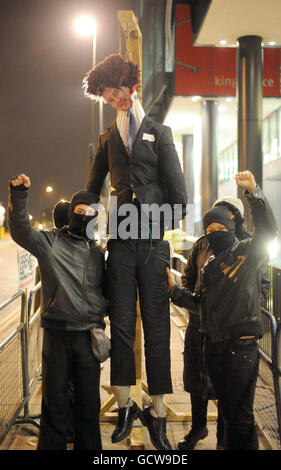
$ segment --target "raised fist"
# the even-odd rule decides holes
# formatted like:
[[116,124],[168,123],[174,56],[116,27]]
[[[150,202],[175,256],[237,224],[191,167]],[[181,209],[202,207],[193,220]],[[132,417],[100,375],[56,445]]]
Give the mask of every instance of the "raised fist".
[[15,178],[10,181],[11,185],[14,187],[15,187],[19,186],[23,184],[26,188],[29,188],[31,186],[31,182],[29,177],[24,174],[20,174]]
[[236,183],[239,187],[247,189],[250,192],[252,192],[256,187],[257,186],[254,175],[248,170],[247,170],[245,171],[244,171],[237,173],[235,177]]

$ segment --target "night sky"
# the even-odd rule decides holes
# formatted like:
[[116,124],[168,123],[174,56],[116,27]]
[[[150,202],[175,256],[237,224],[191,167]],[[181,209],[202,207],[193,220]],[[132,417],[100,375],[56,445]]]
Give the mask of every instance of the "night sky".
[[[92,65],[92,39],[80,37],[74,31],[73,22],[76,17],[86,12],[94,15],[98,25],[97,38],[97,63],[109,54],[118,52],[118,32],[117,9],[132,9],[132,2],[119,0],[0,0],[0,55],[1,59],[0,84],[1,103],[0,108],[0,144],[1,160],[0,183],[0,201],[7,205],[8,182],[10,178],[22,172],[30,176],[32,185],[30,196],[29,211],[36,219],[40,218],[41,211],[45,208],[51,208],[55,202],[62,198],[69,199],[73,193],[85,187],[88,167],[88,146],[90,139],[91,115],[91,103],[83,94],[81,86],[82,79]],[[104,117],[105,128],[111,123],[115,116],[112,110],[107,110]],[[48,184],[54,187],[54,193],[47,194],[44,189]]]

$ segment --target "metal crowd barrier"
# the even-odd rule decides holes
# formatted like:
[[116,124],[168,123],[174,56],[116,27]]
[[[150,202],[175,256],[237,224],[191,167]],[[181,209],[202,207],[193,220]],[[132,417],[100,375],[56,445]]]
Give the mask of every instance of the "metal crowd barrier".
[[276,408],[278,424],[279,440],[279,444],[278,449],[281,449],[281,323],[277,323],[276,333],[272,365],[272,371],[274,386],[276,402]]
[[26,295],[24,291],[20,290],[0,305],[0,312],[9,305],[13,303],[16,299],[21,298],[21,313],[19,326],[4,340],[0,346],[0,441],[4,438],[25,405],[27,400],[27,394],[25,377],[26,363],[26,331],[25,322],[26,300]]
[[42,351],[43,331],[40,324],[40,307],[36,309],[36,294],[40,291],[41,287],[41,281],[31,290],[29,297],[28,310],[28,364],[29,384],[29,388],[32,392],[37,381],[41,374]]
[[269,273],[271,282],[271,286],[267,302],[267,310],[277,319],[277,323],[281,322],[281,269],[279,266],[269,265]]
[[0,305],[0,311],[15,301],[16,299],[21,298],[21,307],[20,324],[0,345],[0,443],[2,442],[11,428],[15,424],[31,424],[39,428],[39,424],[36,420],[39,416],[31,416],[29,412],[29,401],[41,372],[42,330],[40,327],[40,313],[38,309],[36,313],[32,311],[33,304],[32,300],[35,292],[40,289],[41,285],[40,283],[30,292],[28,302],[26,291],[20,290]]
[[[256,390],[254,406],[255,419],[264,436],[273,450],[281,450],[281,324],[280,320],[281,310],[281,268],[270,267],[271,284],[271,288],[267,306],[271,310],[269,311],[262,307],[262,316],[264,327],[264,335],[259,341],[259,347],[261,358]],[[179,283],[187,260],[181,255],[174,253],[171,263],[171,271],[176,277]],[[188,312],[186,316],[186,310],[175,306],[176,310],[182,314],[186,319],[186,325],[188,325]],[[180,332],[183,339],[186,332],[182,329]],[[172,318],[173,321],[177,322]]]
[[269,312],[262,307],[262,316],[264,327],[264,335],[259,341],[259,347],[261,358],[259,369],[259,373],[257,381],[254,406],[255,419],[264,436],[273,450],[281,450],[281,442],[280,425],[281,421],[280,406],[280,387],[277,382],[277,373],[276,366],[277,352],[276,348],[277,342],[277,322],[275,317]]

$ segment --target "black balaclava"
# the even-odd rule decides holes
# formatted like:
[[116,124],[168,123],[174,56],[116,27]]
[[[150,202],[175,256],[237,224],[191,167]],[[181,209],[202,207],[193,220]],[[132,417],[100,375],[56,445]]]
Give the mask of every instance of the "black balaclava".
[[54,224],[56,228],[60,229],[63,227],[68,225],[68,215],[70,204],[70,203],[71,202],[62,200],[55,204],[55,205],[52,212],[53,220]]
[[[90,239],[94,239],[94,227],[96,222],[97,216],[97,204],[99,200],[99,196],[97,194],[87,191],[79,191],[73,195],[70,204],[68,216],[69,218],[69,231],[74,234],[84,238]],[[74,212],[74,207],[79,204],[85,204],[90,206],[95,205],[96,213],[95,215],[88,215],[78,214]],[[91,224],[89,223],[95,221]]]
[[214,203],[213,207],[222,206],[226,207],[228,209],[232,212],[234,216],[233,220],[235,227],[235,236],[240,240],[250,237],[250,233],[249,233],[244,229],[243,225],[245,221],[243,217],[245,211],[241,212],[241,203],[238,207],[236,201],[240,201],[238,199],[227,196],[226,200],[225,201],[223,197]]
[[[234,241],[235,237],[235,228],[234,223],[231,218],[229,212],[227,208],[222,206],[217,206],[206,212],[203,218],[203,224],[205,235],[208,241],[211,248],[216,256],[223,251],[231,247]],[[207,227],[214,222],[220,223],[224,225],[229,231],[215,231],[207,235],[206,232]]]

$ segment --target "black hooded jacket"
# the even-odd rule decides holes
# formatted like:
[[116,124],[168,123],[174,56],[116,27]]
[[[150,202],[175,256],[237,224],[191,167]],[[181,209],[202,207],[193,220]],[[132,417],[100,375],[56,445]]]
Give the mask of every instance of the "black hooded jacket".
[[[266,199],[258,187],[250,194],[246,192],[246,197],[251,209],[254,221],[255,231],[253,237],[248,237],[240,241],[236,239],[232,247],[221,253],[216,257],[210,251],[205,237],[196,242],[195,250],[189,254],[193,262],[185,273],[184,278],[194,279],[194,285],[189,284],[182,288],[175,286],[170,293],[170,297],[175,304],[186,308],[191,312],[191,317],[197,327],[200,322],[200,330],[208,335],[209,339],[213,342],[250,335],[261,337],[263,332],[260,309],[260,273],[262,263],[266,257],[266,243],[275,236],[277,228],[274,217]],[[205,250],[198,252],[198,246],[206,243]],[[194,262],[198,256],[202,256],[198,264]],[[192,292],[197,292],[201,298],[199,303],[199,297],[194,296]],[[198,314],[200,310],[200,321]]]
[[8,221],[10,233],[14,241],[35,256],[38,260],[42,285],[41,306],[41,327],[48,328],[79,331],[88,330],[92,328],[104,328],[104,318],[107,309],[104,294],[104,284],[105,274],[103,250],[93,241],[89,241],[84,238],[73,235],[66,228],[61,230],[41,231],[36,230],[30,225],[27,207],[29,190],[18,190],[10,188],[8,214]]

